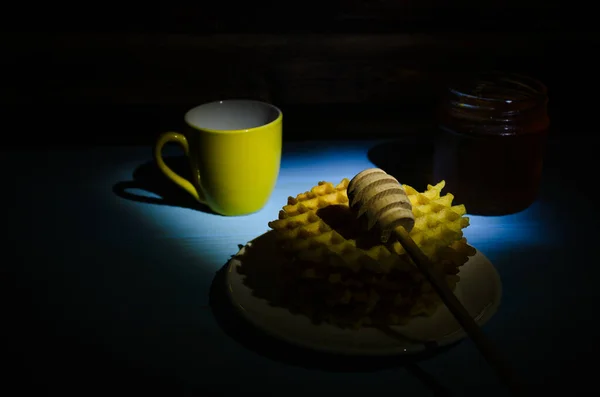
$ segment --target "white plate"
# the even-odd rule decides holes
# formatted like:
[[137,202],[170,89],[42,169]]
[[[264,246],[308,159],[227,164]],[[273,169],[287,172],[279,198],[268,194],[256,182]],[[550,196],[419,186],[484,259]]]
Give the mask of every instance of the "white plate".
[[[432,345],[442,346],[453,343],[465,337],[465,333],[448,309],[442,304],[432,317],[415,318],[406,326],[392,326],[386,331],[374,328],[362,328],[357,330],[343,329],[327,324],[314,325],[305,315],[293,314],[288,309],[271,306],[266,299],[256,296],[243,280],[247,277],[238,271],[244,260],[244,267],[252,266],[259,275],[253,280],[268,287],[260,289],[268,291],[279,264],[283,260],[278,252],[272,233],[268,232],[250,242],[233,257],[228,264],[226,280],[228,292],[232,302],[248,321],[271,335],[296,345],[316,350],[340,354],[381,356],[421,352]],[[486,323],[496,312],[500,304],[502,293],[502,287],[500,278],[492,263],[478,250],[460,269],[460,280],[454,292],[457,297],[480,326]],[[255,255],[244,257],[238,257],[247,252],[248,246]]]

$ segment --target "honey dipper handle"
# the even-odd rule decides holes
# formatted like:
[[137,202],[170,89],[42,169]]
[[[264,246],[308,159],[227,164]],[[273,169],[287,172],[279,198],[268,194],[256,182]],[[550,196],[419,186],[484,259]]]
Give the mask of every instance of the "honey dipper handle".
[[445,282],[438,277],[433,271],[432,263],[411,238],[405,228],[401,226],[394,230],[399,241],[413,261],[431,284],[434,289],[465,331],[475,344],[481,353],[498,375],[501,380],[506,384],[515,395],[523,395],[523,390],[517,383],[512,370],[506,361],[501,356],[497,349],[486,336],[478,325]]

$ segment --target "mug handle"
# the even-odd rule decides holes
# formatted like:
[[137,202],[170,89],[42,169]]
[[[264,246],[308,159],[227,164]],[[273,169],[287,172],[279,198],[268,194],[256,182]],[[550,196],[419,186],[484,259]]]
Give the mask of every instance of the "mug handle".
[[179,144],[183,149],[186,156],[189,156],[189,147],[188,142],[185,136],[177,132],[167,132],[160,135],[154,147],[154,158],[159,168],[167,177],[194,197],[199,203],[206,204],[205,198],[199,190],[195,188],[193,184],[170,169],[165,163],[162,156],[162,150],[165,144],[172,142]]

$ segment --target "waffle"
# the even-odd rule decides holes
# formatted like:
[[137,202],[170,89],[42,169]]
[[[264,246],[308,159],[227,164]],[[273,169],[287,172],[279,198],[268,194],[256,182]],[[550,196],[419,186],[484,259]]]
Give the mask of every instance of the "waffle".
[[[404,324],[416,315],[432,315],[441,302],[424,277],[413,264],[402,246],[396,240],[384,245],[379,240],[380,232],[375,228],[369,232],[349,207],[347,192],[349,180],[344,178],[337,186],[329,182],[320,182],[309,191],[290,198],[279,214],[279,219],[269,222],[283,251],[289,259],[284,265],[292,307],[318,321],[326,321],[343,326],[353,326],[385,324]],[[462,229],[469,225],[465,207],[461,205],[451,205],[454,197],[450,194],[440,195],[446,183],[431,185],[422,193],[407,185],[402,185],[412,205],[416,224],[410,234],[414,241],[432,261],[439,272],[445,275],[450,288],[454,288],[459,279],[459,269],[475,252],[463,236]]]

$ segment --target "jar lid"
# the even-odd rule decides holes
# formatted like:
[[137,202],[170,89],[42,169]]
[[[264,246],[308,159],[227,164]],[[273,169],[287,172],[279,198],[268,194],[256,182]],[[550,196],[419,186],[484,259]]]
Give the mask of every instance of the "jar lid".
[[450,86],[448,88],[451,93],[465,99],[478,100],[480,101],[511,104],[512,103],[537,101],[543,99],[547,94],[547,89],[542,83],[532,78],[520,74],[491,71],[460,79]]

